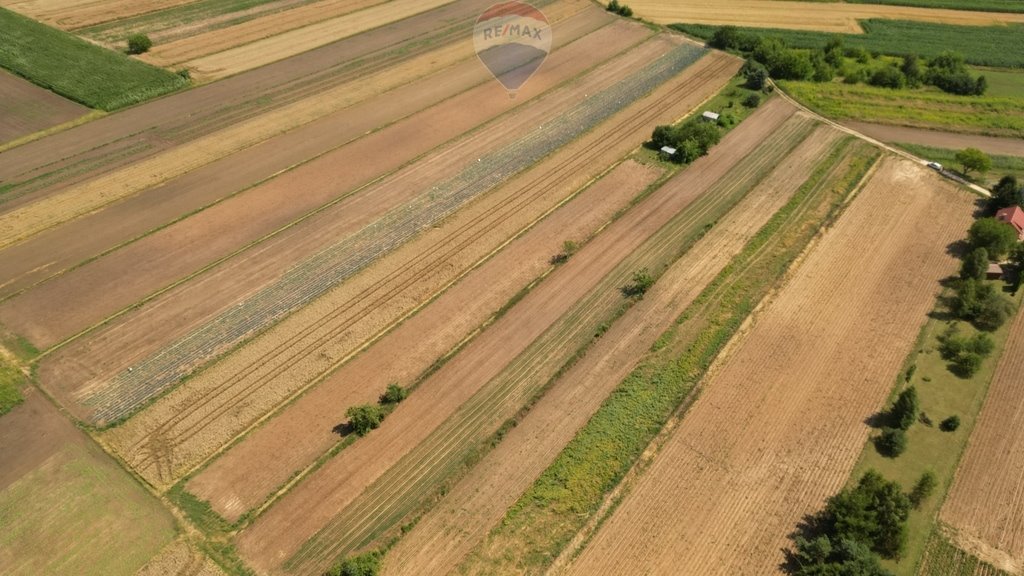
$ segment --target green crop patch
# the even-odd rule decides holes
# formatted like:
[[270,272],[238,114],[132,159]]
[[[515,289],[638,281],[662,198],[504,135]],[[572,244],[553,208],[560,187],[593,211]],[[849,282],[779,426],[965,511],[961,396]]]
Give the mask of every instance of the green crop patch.
[[[859,22],[865,30],[865,34],[837,34],[811,31],[751,28],[738,28],[742,31],[766,37],[779,38],[793,48],[823,48],[833,37],[841,38],[844,46],[860,48],[879,53],[900,56],[913,54],[930,59],[952,49],[963,55],[967,63],[975,65],[1010,68],[1024,68],[1024,43],[1019,41],[1024,35],[1024,25],[1012,24],[997,26],[966,26],[908,21],[872,19]],[[694,24],[672,24],[671,28],[706,40],[711,38],[719,26]]]
[[1018,13],[1024,12],[1024,3],[1019,0],[844,0],[850,3],[863,4],[876,4],[959,10]]
[[109,111],[130,105],[177,90],[188,84],[188,80],[178,75],[92,44],[74,36],[32,20],[0,7],[0,66],[36,84],[89,107]]

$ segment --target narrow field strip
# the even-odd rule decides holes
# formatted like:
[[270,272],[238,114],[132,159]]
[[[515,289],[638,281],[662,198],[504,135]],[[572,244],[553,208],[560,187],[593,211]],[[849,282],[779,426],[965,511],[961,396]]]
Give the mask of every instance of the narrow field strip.
[[53,0],[5,0],[4,6],[34,19],[43,21],[65,30],[72,30],[76,28],[119,19],[188,3],[192,0],[91,0],[83,1]]
[[[248,511],[263,503],[277,488],[285,484],[295,472],[307,468],[342,440],[333,430],[338,420],[338,407],[373,402],[391,382],[413,385],[436,361],[462,345],[480,329],[500,307],[526,289],[535,279],[551,270],[550,255],[557,254],[565,240],[581,241],[590,237],[658,177],[662,171],[627,161],[572,199],[477,268],[420,311],[329,376],[323,382],[214,461],[185,486],[201,500],[209,501],[214,510],[232,523]],[[271,462],[260,456],[266,454],[278,454]]]
[[[961,549],[949,541],[957,539],[955,535],[949,538],[942,534],[948,530],[937,528],[930,536],[920,568],[917,573],[920,576],[1009,576],[1013,573],[1018,573],[1015,563],[1004,556],[999,563],[1006,566],[1011,572],[1004,571],[983,560]],[[990,556],[992,551],[984,551],[983,547],[973,546],[971,548]]]
[[982,26],[1003,24],[1009,22],[1024,22],[1024,13],[1000,13],[852,3],[775,0],[730,0],[726,3],[710,0],[636,0],[630,4],[638,16],[661,24],[688,23],[810,30],[825,32],[852,33],[863,33],[858,21],[873,18]]
[[662,270],[692,244],[708,225],[723,215],[758,182],[798,142],[809,133],[811,122],[806,120],[781,127],[773,136],[768,154],[752,154],[747,163],[734,168],[730,182],[709,191],[710,203],[698,202],[665,225],[628,255],[564,316],[526,349],[496,377],[486,383],[435,431],[358,497],[285,566],[297,568],[311,563],[315,566],[368,545],[385,530],[397,523],[433,492],[474,449],[527,404],[574,355],[593,340],[593,336],[623,303],[619,288],[627,284],[632,274],[639,269]]
[[[232,406],[246,406],[245,414],[262,415],[285,396],[295,393],[317,376],[356,352],[373,335],[413,311],[456,278],[490,249],[477,243],[491,233],[515,234],[494,225],[527,208],[537,211],[536,200],[554,192],[562,199],[594,176],[572,176],[565,166],[583,167],[593,155],[611,154],[607,148],[595,147],[586,154],[560,162],[563,181],[554,180],[552,168],[539,169],[527,175],[527,179],[494,197],[493,209],[461,224],[454,234],[427,235],[428,245],[409,263],[393,269],[383,269],[384,277],[373,280],[375,272],[351,286],[343,285],[326,309],[310,308],[298,321],[290,321],[244,348],[243,353],[218,364],[160,402],[158,411],[150,409],[113,433],[123,436],[118,443],[126,448],[128,456],[153,481],[166,482],[159,477],[175,470],[230,439],[218,428],[226,424],[237,433],[240,417]],[[408,236],[407,228],[370,227],[367,232],[384,231],[381,241]],[[485,252],[455,266],[449,260],[469,248]],[[395,213],[416,218],[428,213],[402,209]],[[312,275],[313,286],[325,289],[322,276]],[[440,193],[430,192],[421,198],[441,200]],[[183,412],[177,398],[186,399],[190,409]],[[606,141],[608,147],[626,145],[622,140]],[[176,445],[187,441],[188,449],[176,449]],[[280,305],[280,301],[266,300],[267,304]],[[378,312],[365,319],[367,313],[379,308]],[[222,440],[206,437],[211,433]],[[334,273],[345,272],[339,266]],[[160,447],[168,440],[171,446]]]
[[[626,496],[567,571],[577,575],[671,571],[706,574],[772,571],[781,564],[787,536],[804,516],[813,511],[846,480],[869,430],[863,420],[878,410],[932,302],[919,295],[938,292],[939,281],[955,269],[955,260],[945,251],[949,243],[962,236],[971,218],[972,197],[908,161],[888,157],[836,224],[823,237],[778,296],[758,316],[750,330],[706,380],[705,389]],[[901,274],[911,262],[916,273]]]
[[434,9],[449,3],[454,0],[391,0],[385,3],[353,13],[310,25],[255,41],[210,55],[190,59],[181,63],[201,78],[208,79],[221,78],[271,63],[354,35]]
[[[385,574],[449,574],[555,457],[657,339],[778,208],[785,204],[811,170],[806,158],[819,156],[838,135],[821,129],[795,149],[775,170],[721,219],[658,279],[654,287],[601,337],[572,368],[559,378],[524,418],[502,439],[501,443],[449,491],[436,509],[430,511],[388,554]],[[679,190],[689,182],[685,171],[664,185]]]
[[1021,384],[1024,373],[1024,314],[1017,313],[1011,331],[966,450],[958,467],[951,487],[938,517],[956,531],[953,541],[987,561],[999,565],[1024,566],[1024,442],[1024,403],[1021,398]]
[[[650,35],[648,30],[623,24],[600,29],[607,19],[587,16],[558,27],[566,42],[579,39],[561,48],[548,67],[515,103],[509,103],[498,86],[474,62],[451,69],[444,90],[424,91],[435,77],[339,112],[255,148],[214,163],[103,212],[72,223],[0,253],[0,270],[10,274],[0,293],[14,291],[60,265],[56,254],[78,254],[92,247],[100,233],[72,243],[84,229],[106,223],[122,234],[125,223],[117,218],[154,221],[163,205],[149,197],[168,198],[166,219],[174,214],[170,209],[188,210],[189,195],[223,195],[237,173],[251,171],[249,163],[264,164],[294,159],[302,164],[169,226],[16,296],[0,304],[0,322],[45,350],[151,298],[227,257],[240,258],[238,252],[255,242],[267,242],[269,237],[358,191],[363,186],[492,119],[525,106],[547,90]],[[389,124],[404,103],[415,104],[424,97],[432,105]],[[331,144],[332,133],[350,142],[319,155],[320,148]],[[107,279],[127,268],[134,272],[112,287]],[[384,127],[364,136],[366,129],[384,123]],[[260,266],[270,269],[269,258],[264,253]],[[233,293],[213,297],[234,300]],[[307,162],[303,152],[315,154]],[[145,316],[133,310],[133,317]]]
[[[307,4],[285,11],[265,16],[229,27],[205,32],[183,39],[163,44],[158,44],[141,58],[152,64],[163,67],[170,67],[197,58],[220,52],[275,35],[334,18],[339,18],[378,5],[389,5],[393,0],[323,0],[311,4]],[[435,0],[424,5],[425,11],[451,0]],[[355,23],[353,35],[362,31]]]
[[[590,326],[574,332],[571,318],[586,318],[588,310],[575,302],[615,269],[617,277],[624,273],[617,266],[633,249],[707,189],[705,184],[676,195],[660,189],[616,221],[553,273],[416,390],[416,399],[399,407],[380,430],[361,440],[317,470],[262,516],[242,537],[242,549],[259,550],[284,526],[301,520],[306,530],[317,530],[334,516],[333,512],[358,496],[362,486],[367,486],[389,466],[411,450],[475,393],[478,388],[505,370],[504,382],[514,384],[526,375],[507,365],[521,356],[520,368],[530,364],[529,357],[520,355],[541,334],[548,333],[549,344],[566,338],[585,341],[592,334]],[[550,353],[559,351],[538,343],[535,360],[551,369],[560,364]],[[770,109],[762,126],[753,131],[763,136],[783,121],[786,115],[772,115]],[[607,302],[622,302],[614,280],[608,280],[604,293],[592,297]],[[713,173],[727,170],[738,158],[722,161],[716,170],[699,173],[709,183],[714,181]],[[333,506],[311,510],[312,497],[323,498],[330,493]],[[669,89],[645,104],[658,108],[659,102],[674,98]],[[501,402],[502,386],[492,388],[498,395],[484,394],[477,399],[489,397]],[[297,548],[305,538],[294,538],[289,545]],[[739,146],[738,156],[754,143]],[[687,217],[684,212],[678,225],[684,228]],[[638,130],[649,129],[649,124],[639,122]],[[683,249],[676,245],[666,247],[669,251]],[[566,346],[570,355],[577,346]],[[407,420],[418,424],[413,426],[402,424]],[[556,322],[565,329],[551,328]],[[592,318],[579,324],[593,324]]]

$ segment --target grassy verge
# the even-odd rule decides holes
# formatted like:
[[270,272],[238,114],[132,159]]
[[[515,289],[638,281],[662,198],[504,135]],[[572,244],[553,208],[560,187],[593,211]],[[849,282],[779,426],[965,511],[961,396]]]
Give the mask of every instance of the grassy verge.
[[24,383],[25,379],[24,375],[19,369],[6,359],[0,358],[0,416],[7,413],[24,400],[21,391],[21,387]]
[[[992,169],[982,177],[972,177],[968,179],[983,185],[993,185],[1002,177],[1006,175],[1015,175],[1020,181],[1024,181],[1024,157],[991,155]],[[950,167],[956,167],[955,155],[957,151],[948,149],[905,143],[895,143],[896,146],[922,158],[936,161]]]
[[936,89],[894,90],[864,85],[849,85],[836,82],[820,83],[797,81],[783,81],[778,84],[789,94],[817,112],[829,117],[841,120],[854,120],[917,127],[956,132],[985,134],[999,136],[1024,137],[1024,98],[1010,98],[987,96],[959,96],[942,93]]
[[0,7],[0,66],[36,84],[89,107],[109,111],[126,106],[176,90],[188,84],[187,80],[178,75],[92,44],[74,36],[32,20]]
[[970,70],[973,76],[985,76],[988,86],[987,95],[997,97],[1024,98],[1024,70],[1011,70],[977,67],[971,67]]
[[1009,576],[1009,573],[1000,570],[982,561],[952,544],[939,530],[934,530],[927,543],[924,558],[918,576]]
[[[974,65],[1010,68],[1024,68],[1024,44],[1018,40],[1024,35],[1024,25],[1012,24],[1001,26],[965,26],[909,21],[872,19],[859,22],[865,30],[865,34],[838,34],[810,31],[752,28],[740,29],[763,36],[783,39],[789,46],[799,48],[822,48],[833,36],[842,38],[844,46],[862,48],[872,52],[901,56],[909,54],[930,58],[952,49],[962,54],[967,62]],[[676,30],[703,39],[709,39],[718,26],[682,23],[670,25]]]
[[[845,139],[815,169],[811,177],[770,220],[693,303],[674,326],[657,341],[648,357],[625,379],[551,465],[510,509],[501,524],[488,536],[488,541],[467,560],[467,564],[488,573],[506,570],[537,572],[546,568],[597,511],[608,493],[616,486],[700,380],[711,362],[762,298],[780,280],[792,262],[818,232],[823,221],[832,218],[877,157],[877,152],[861,143]],[[844,163],[841,172],[832,169],[840,162]]]
[[[908,447],[898,458],[883,458],[870,441],[864,447],[858,462],[850,476],[852,482],[869,469],[878,470],[886,479],[898,481],[908,493],[924,472],[931,471],[937,476],[938,485],[933,496],[911,513],[908,522],[909,537],[905,554],[899,562],[884,560],[885,566],[899,576],[915,574],[923,556],[935,523],[935,519],[966,446],[1008,335],[1011,322],[990,334],[995,344],[994,351],[972,378],[961,378],[950,372],[939,351],[939,339],[948,328],[955,328],[962,336],[972,336],[979,332],[967,322],[951,319],[944,299],[940,298],[936,308],[922,330],[921,337],[904,366],[913,373],[908,381],[903,371],[893,392],[893,397],[906,386],[914,385],[918,393],[921,411],[932,420],[932,426],[917,422],[907,432]],[[950,415],[958,415],[962,424],[955,432],[942,432],[937,423]],[[1019,293],[1014,299],[1019,304],[1024,293]]]

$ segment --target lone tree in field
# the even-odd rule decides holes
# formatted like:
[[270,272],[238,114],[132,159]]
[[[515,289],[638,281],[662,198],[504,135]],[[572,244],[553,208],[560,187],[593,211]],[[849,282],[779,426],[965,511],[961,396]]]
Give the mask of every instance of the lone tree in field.
[[875,439],[876,448],[881,455],[891,458],[895,458],[899,456],[906,450],[907,444],[906,432],[899,428],[883,428],[882,434]]
[[388,385],[387,389],[379,398],[379,403],[385,405],[396,405],[405,399],[408,395],[408,391],[400,386],[396,382]]
[[134,55],[142,54],[148,51],[152,46],[152,42],[149,37],[144,34],[133,34],[127,38],[128,53]]
[[909,498],[914,508],[919,508],[923,502],[927,500],[932,494],[937,486],[938,482],[934,473],[930,471],[926,471],[919,479],[909,494]]
[[977,172],[983,174],[991,169],[992,163],[991,158],[983,152],[975,148],[967,148],[956,153],[955,158],[956,162],[961,165],[963,173],[966,175],[972,172]]
[[943,420],[940,424],[940,430],[947,432],[951,432],[955,431],[959,428],[960,424],[960,419],[958,415],[953,415]]
[[913,423],[917,420],[919,409],[919,402],[915,387],[911,386],[901,392],[897,398],[891,409],[890,414],[893,424],[898,428],[902,430],[908,430]]
[[383,419],[384,415],[382,408],[378,405],[368,404],[350,407],[346,412],[351,427],[354,432],[360,436],[364,436],[372,430],[377,428]]
[[650,274],[646,268],[633,273],[631,282],[621,289],[624,296],[631,297],[642,298],[645,293],[654,283],[654,279]]

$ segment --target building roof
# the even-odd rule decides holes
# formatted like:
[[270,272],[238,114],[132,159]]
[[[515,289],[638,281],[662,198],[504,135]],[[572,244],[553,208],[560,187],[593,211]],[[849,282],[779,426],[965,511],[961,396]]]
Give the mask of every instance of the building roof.
[[1017,230],[1020,235],[1024,235],[1024,211],[1018,206],[1014,206],[1001,209],[996,214],[996,219],[1007,223],[1011,225]]
[[990,263],[988,266],[987,273],[991,275],[1002,275],[1003,271],[1002,267],[997,263]]
[[702,115],[704,118],[712,120],[718,120],[720,116],[719,114],[714,112],[708,111],[704,111]]
[[672,155],[674,155],[677,151],[677,149],[669,146],[663,146],[660,150],[661,152],[671,156]]

